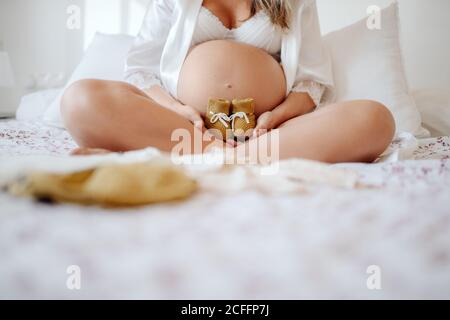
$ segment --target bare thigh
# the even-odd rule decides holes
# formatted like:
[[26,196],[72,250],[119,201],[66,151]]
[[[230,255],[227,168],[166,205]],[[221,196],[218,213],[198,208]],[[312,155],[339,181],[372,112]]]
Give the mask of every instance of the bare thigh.
[[[189,121],[175,113],[159,105],[140,90],[128,84],[121,82],[94,80],[82,80],[69,87],[63,97],[61,111],[67,128],[77,142],[81,147],[106,149],[113,151],[125,151],[141,149],[151,146],[170,153],[179,143],[171,139],[174,131],[178,129],[185,130],[190,140],[191,150],[185,153],[194,153],[194,139],[199,133]],[[342,162],[372,162],[387,148],[393,137],[395,130],[393,117],[386,107],[376,102],[361,100],[330,105],[312,113],[289,120],[279,127],[279,141],[277,145],[280,159],[294,158],[302,158],[333,163]],[[257,144],[259,148],[261,138],[237,147],[236,152],[245,156],[251,145]],[[210,143],[200,140],[200,153]],[[269,137],[274,135],[269,133]]]
[[61,109],[64,121],[69,131],[80,146],[88,148],[99,148],[114,151],[125,151],[141,149],[149,146],[158,148],[169,153],[177,143],[172,141],[172,133],[177,129],[184,129],[192,138],[197,129],[186,119],[171,111],[161,106],[151,99],[142,91],[126,83],[122,82],[95,80],[83,80],[77,82],[67,89],[63,97]]
[[[277,146],[281,159],[294,158],[301,158],[331,163],[350,162],[373,162],[385,151],[391,142],[395,132],[395,123],[391,113],[387,108],[378,102],[365,100],[359,100],[334,104],[321,108],[316,111],[287,121],[279,127],[279,142]],[[252,148],[248,146],[240,146],[238,152],[247,154]],[[252,144],[259,143],[257,139],[248,143]],[[273,133],[269,133],[269,141],[271,136],[275,137]]]

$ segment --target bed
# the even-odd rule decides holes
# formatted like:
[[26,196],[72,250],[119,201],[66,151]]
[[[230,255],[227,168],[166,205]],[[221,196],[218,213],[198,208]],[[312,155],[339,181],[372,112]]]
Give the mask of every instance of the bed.
[[[48,205],[0,193],[0,298],[68,298],[233,299],[369,298],[374,299],[397,298],[450,298],[450,136],[418,140],[408,136],[393,143],[387,155],[376,164],[347,164],[336,166],[355,171],[371,188],[340,188],[327,185],[318,185],[300,192],[266,192],[253,188],[244,188],[234,193],[200,192],[186,202],[118,210],[70,205]],[[67,159],[68,152],[76,146],[66,131],[44,125],[37,121],[6,120],[0,122],[0,154],[3,158],[40,156]],[[69,290],[66,284],[70,265],[81,269],[81,290]],[[373,288],[369,284],[374,266],[379,272],[381,287]]]
[[[450,98],[445,77],[449,59],[433,59],[441,72],[441,78],[430,67],[429,51],[408,50],[407,55],[413,79],[406,79],[399,34],[400,26],[397,2],[381,11],[383,26],[380,30],[369,30],[366,17],[351,25],[325,35],[324,40],[332,55],[338,100],[374,99],[390,107],[396,119],[400,133],[385,154],[374,164],[343,164],[335,166],[319,166],[319,173],[344,173],[340,178],[356,177],[352,184],[333,183],[328,179],[314,183],[290,179],[302,162],[295,162],[270,179],[249,179],[248,169],[238,168],[215,177],[214,168],[205,175],[209,180],[191,199],[182,202],[128,209],[107,209],[94,206],[54,205],[14,197],[0,191],[0,298],[115,299],[380,299],[450,299]],[[0,180],[23,167],[56,167],[94,159],[68,157],[69,153],[76,145],[67,132],[54,126],[63,126],[60,114],[60,100],[63,90],[59,88],[24,96],[17,112],[17,120],[0,121]],[[124,61],[134,38],[129,36],[97,34],[65,86],[86,77],[122,81]],[[157,150],[147,149],[133,153],[95,157],[96,161],[149,159],[158,155]],[[442,86],[442,90],[421,89],[411,92],[406,80],[428,87]],[[323,6],[324,21],[331,21],[338,16],[333,8]],[[346,24],[350,14],[359,10],[339,4]],[[72,290],[71,279],[79,270],[80,290]],[[421,28],[437,35],[435,24],[425,24]],[[441,47],[430,45],[432,52],[442,52]],[[414,49],[418,38],[425,40],[423,35],[414,35]],[[418,25],[415,13],[409,23]]]

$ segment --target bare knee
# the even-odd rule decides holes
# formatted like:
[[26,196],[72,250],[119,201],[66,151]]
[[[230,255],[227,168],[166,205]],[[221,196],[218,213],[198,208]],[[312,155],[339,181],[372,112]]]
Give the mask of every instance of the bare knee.
[[369,131],[381,140],[386,144],[390,143],[395,133],[396,127],[394,118],[390,110],[384,105],[380,103],[375,101],[367,100],[368,101],[363,101],[360,107],[364,108],[366,123],[368,127]]
[[367,148],[365,157],[367,162],[371,162],[375,160],[387,149],[395,134],[396,129],[394,117],[388,108],[379,102],[368,100],[356,101],[354,106],[355,110],[355,116],[357,119],[360,134]]
[[89,118],[91,114],[104,105],[100,100],[105,97],[105,92],[107,89],[107,85],[105,81],[97,80],[81,80],[74,83],[65,90],[61,100],[61,113],[65,123],[69,128],[72,123],[81,123],[85,118]]
[[80,80],[68,87],[64,93],[61,102],[61,114],[66,127],[69,131],[77,143],[82,147],[99,147],[103,145],[103,135],[101,134],[106,128],[105,115],[109,115],[113,110],[108,110],[114,105],[115,93],[114,95],[116,85],[112,81],[94,80]]

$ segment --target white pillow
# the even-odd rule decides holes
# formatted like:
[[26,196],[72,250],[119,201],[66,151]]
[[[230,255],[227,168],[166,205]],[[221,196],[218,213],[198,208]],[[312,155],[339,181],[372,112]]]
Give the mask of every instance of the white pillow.
[[450,136],[450,92],[443,90],[430,90],[424,89],[422,90],[415,90],[412,94],[414,97],[422,117],[424,126],[429,130],[434,137],[441,136]]
[[419,136],[425,136],[429,134],[421,125],[421,116],[415,103],[409,92],[405,74],[400,42],[398,3],[395,3],[381,11],[381,29],[370,30],[367,26],[367,20],[365,19],[347,27],[329,34],[324,37],[325,42],[331,53],[336,88],[335,93],[335,100],[340,101],[359,99],[368,99],[380,102],[387,106],[393,114],[397,125],[397,132],[409,132]]
[[51,89],[39,91],[25,95],[21,99],[20,104],[16,112],[16,119],[19,120],[29,121],[32,120],[39,120],[52,102],[61,94],[62,89],[60,88],[58,89]]
[[[72,75],[65,88],[66,88],[76,81],[89,78],[90,79],[115,80],[119,81],[123,80],[124,65],[126,57],[134,39],[132,36],[124,35],[110,35],[97,33],[85,54],[83,59]],[[63,91],[53,102],[46,111],[43,117],[44,122],[51,125],[63,128],[64,126],[61,116],[60,109],[60,103]]]

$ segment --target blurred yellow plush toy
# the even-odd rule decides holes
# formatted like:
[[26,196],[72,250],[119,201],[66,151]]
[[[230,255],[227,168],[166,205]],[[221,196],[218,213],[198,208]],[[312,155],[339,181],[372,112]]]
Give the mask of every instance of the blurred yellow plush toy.
[[146,205],[156,203],[185,199],[196,191],[197,187],[196,181],[188,176],[182,171],[170,165],[151,162],[121,165],[104,165],[93,169],[67,174],[58,174],[42,172],[32,173],[21,180],[10,185],[9,190],[13,194],[21,196],[30,196],[37,199],[58,202],[66,202],[82,204],[95,204],[117,207]]

